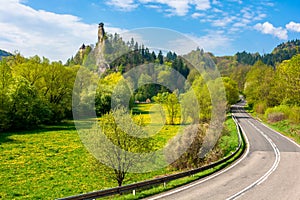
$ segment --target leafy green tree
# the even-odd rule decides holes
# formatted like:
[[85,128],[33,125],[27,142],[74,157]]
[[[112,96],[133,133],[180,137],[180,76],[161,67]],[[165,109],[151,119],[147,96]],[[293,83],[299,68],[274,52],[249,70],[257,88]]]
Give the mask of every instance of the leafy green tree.
[[43,86],[41,90],[42,94],[49,104],[53,114],[51,121],[56,122],[71,116],[72,106],[72,95],[73,87],[76,75],[76,71],[71,68],[64,67],[61,62],[54,62],[45,67],[43,73]]
[[209,122],[211,117],[212,106],[210,92],[202,76],[198,76],[193,83],[192,86],[191,90],[197,95],[196,96],[199,106],[200,114],[199,112],[199,117],[200,121],[205,122]]
[[30,58],[25,62],[21,63],[17,65],[14,65],[13,70],[13,74],[15,74],[17,76],[21,76],[29,81],[30,84],[36,87],[39,87],[41,84],[41,80],[43,77],[43,70],[45,70],[45,67],[49,65],[49,60],[45,58],[44,57],[42,61],[41,57],[35,56]]
[[73,113],[81,113],[81,115],[83,115],[87,117],[92,117],[94,114],[95,108],[96,106],[96,112],[98,112],[98,110],[99,102],[97,102],[97,98],[95,97],[98,81],[98,76],[87,68],[85,67],[78,66],[74,66],[70,69],[74,74],[77,73],[76,80],[73,87],[72,101],[73,109]]
[[173,62],[172,64],[172,68],[179,72],[180,74],[186,78],[187,78],[187,77],[189,74],[189,69],[186,64],[184,64],[183,60],[181,58],[177,57],[176,57]]
[[159,64],[163,64],[164,62],[162,51],[159,51],[159,53],[157,57],[158,61]]
[[176,119],[178,116],[180,112],[180,106],[179,102],[178,91],[174,91],[174,92],[169,94],[167,97],[165,104],[166,105],[169,118],[169,124],[172,125],[176,124]]
[[138,88],[135,92],[135,100],[141,101],[145,101],[148,99],[150,99],[158,93],[162,86],[160,86],[156,84],[152,83],[154,82],[153,80],[154,78],[149,75],[147,75],[150,74],[155,77],[155,72],[151,73],[152,72],[148,72],[147,74],[144,73],[142,73],[139,77],[137,86]]
[[300,55],[296,55],[290,60],[284,61],[277,67],[276,72],[276,80],[277,84],[274,86],[273,95],[276,96],[277,100],[281,103],[287,104],[290,105],[300,105]]
[[264,102],[267,106],[270,106],[277,103],[269,98],[273,96],[270,95],[271,87],[272,89],[272,84],[274,84],[274,77],[275,73],[272,67],[268,66],[264,64],[260,61],[258,61],[251,69],[248,73],[247,76],[245,85],[245,89],[244,91],[249,105],[253,105],[260,102]]
[[171,85],[171,84],[176,82],[176,81],[172,75],[171,71],[169,70],[161,70],[158,74],[157,80],[159,84],[160,83],[162,85]]
[[[134,123],[131,122],[131,117],[124,108],[116,109],[109,113],[104,115],[101,119],[100,123],[102,130],[103,135],[98,139],[98,143],[102,145],[101,152],[101,160],[108,164],[112,169],[112,173],[109,172],[108,175],[112,178],[117,181],[119,187],[121,186],[129,171],[140,161],[144,159],[143,153],[151,151],[152,147],[152,144],[150,140],[136,137],[132,136],[138,136],[144,134],[142,129]],[[106,141],[105,138],[109,140],[109,142]]]
[[40,97],[37,90],[31,85],[29,81],[23,78],[15,78],[15,83],[11,86],[9,94],[9,113],[7,117],[10,119],[11,123],[10,128],[17,129],[27,129],[35,127],[40,124],[47,120],[50,114],[50,110],[44,103]]
[[174,51],[173,53],[170,51],[169,51],[166,56],[166,59],[168,62],[173,61],[177,58],[177,55]]
[[[172,125],[176,124],[176,120],[180,112],[180,106],[179,101],[178,90],[176,90],[172,93],[165,92],[163,93],[159,93],[157,96],[153,97],[153,99],[156,103],[161,104],[166,108],[167,112],[168,120],[168,124]],[[164,116],[164,115],[165,114],[161,115]]]
[[193,83],[195,79],[197,79],[200,75],[199,71],[195,69],[192,69],[189,74],[187,78],[188,83],[191,85],[193,84],[191,83]]
[[244,90],[246,79],[247,73],[250,71],[251,67],[251,66],[246,65],[248,66],[239,66],[233,69],[232,73],[229,75],[231,79],[235,81],[236,83],[237,81],[239,91],[241,92],[245,91]]
[[180,96],[180,100],[182,107],[181,106],[182,112],[182,123],[187,123],[189,119],[191,119],[193,124],[200,122],[199,121],[199,103],[193,90],[190,90]]
[[226,97],[228,104],[231,105],[237,103],[237,102],[239,99],[239,94],[238,90],[237,83],[228,77],[223,77],[222,79],[224,87],[225,87]]
[[117,86],[119,86],[117,90],[119,90],[119,95],[117,91],[115,91],[115,96],[116,98],[114,103],[117,104],[121,103],[123,104],[121,105],[126,104],[128,106],[130,102],[124,102],[122,103],[122,99],[124,99],[124,96],[122,96],[126,90],[122,90],[122,88],[125,89],[130,89],[127,87],[122,87],[120,83],[118,83],[122,80],[122,76],[120,72],[117,73],[113,73],[99,80],[97,90],[96,88],[95,102],[95,106],[97,115],[100,116],[109,112],[110,112],[111,108],[111,103],[112,95]]
[[11,69],[7,63],[5,59],[4,59],[0,61],[0,130],[9,128],[10,124],[9,126],[10,121],[8,117],[7,117],[9,110],[9,100],[8,102],[9,96],[9,88],[13,83],[13,79],[11,71]]

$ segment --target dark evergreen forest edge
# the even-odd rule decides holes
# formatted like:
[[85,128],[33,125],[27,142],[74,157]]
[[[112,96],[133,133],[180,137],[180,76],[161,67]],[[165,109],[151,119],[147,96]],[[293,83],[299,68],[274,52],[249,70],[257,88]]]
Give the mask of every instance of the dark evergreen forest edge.
[[[84,76],[92,78],[86,80],[97,82],[98,86],[95,102],[97,115],[102,116],[110,111],[111,96],[114,86],[121,78],[124,73],[139,65],[150,63],[160,67],[160,73],[155,78],[163,82],[166,77],[170,76],[170,69],[174,69],[185,77],[197,93],[200,106],[204,112],[199,115],[200,121],[207,122],[210,118],[210,97],[202,76],[186,62],[184,57],[200,59],[205,70],[215,70],[215,65],[220,72],[225,86],[228,107],[237,102],[239,93],[246,97],[248,104],[248,108],[273,123],[285,120],[297,124],[300,120],[300,87],[299,83],[300,59],[299,50],[300,40],[294,40],[278,45],[271,53],[263,55],[256,53],[239,52],[233,56],[226,56],[218,57],[199,48],[182,57],[173,52],[169,52],[165,55],[161,52],[152,52],[146,47],[133,40],[126,42],[117,34],[106,34],[104,54],[109,63],[98,82],[97,75],[100,69],[96,66],[95,59],[97,55],[93,50],[93,45],[83,45],[75,56],[70,58],[65,64],[61,62],[51,62],[46,58],[41,58],[37,56],[26,58],[19,53],[14,55],[1,51],[0,71],[1,76],[0,83],[0,131],[31,129],[43,124],[54,124],[65,119],[72,119],[72,94],[74,83],[78,70],[83,67]],[[184,94],[180,91],[171,92],[165,87],[156,84],[142,85],[131,98],[131,107],[136,102],[143,102],[147,100],[158,101],[164,100],[167,105],[169,99],[165,96],[172,95],[184,102],[184,98],[188,98],[188,92]],[[89,91],[82,91],[74,97],[82,98],[89,95]],[[139,78],[143,81],[154,79],[143,73]],[[82,84],[91,84],[82,79]]]

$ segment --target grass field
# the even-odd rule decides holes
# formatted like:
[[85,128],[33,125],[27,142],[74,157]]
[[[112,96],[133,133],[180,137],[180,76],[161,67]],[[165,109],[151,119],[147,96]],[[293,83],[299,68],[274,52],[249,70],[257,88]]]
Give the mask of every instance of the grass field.
[[[157,104],[139,104],[137,108],[136,106],[133,110],[135,112],[136,116],[142,116],[144,124],[143,130],[147,132],[149,136],[152,136],[155,141],[156,147],[156,149],[161,149],[167,142],[170,139],[179,133],[183,131],[186,126],[187,125],[166,125],[165,123],[165,119],[161,117],[160,111],[161,107]],[[180,119],[176,119],[175,121],[180,122]]]
[[299,144],[300,144],[300,124],[296,124],[292,123],[288,120],[284,120],[276,123],[269,123],[265,121],[264,122],[270,127],[279,132],[292,139]]
[[300,144],[300,124],[297,124],[293,123],[289,120],[285,120],[274,123],[271,123],[266,120],[268,119],[265,119],[264,115],[260,114],[257,113],[247,107],[245,108],[247,111],[247,112],[253,116],[253,117],[263,121],[263,123],[264,123],[275,130],[290,138],[299,144]]
[[[52,199],[84,193],[117,186],[117,183],[107,176],[107,167],[98,163],[82,144],[74,125],[72,122],[66,122],[56,126],[43,127],[38,130],[31,131],[0,133],[0,199]],[[167,125],[162,127],[161,120],[155,121],[155,108],[151,113],[151,105],[143,105],[137,109],[144,111],[141,115],[145,118],[145,128],[152,129],[157,126],[160,131],[154,136],[158,146],[163,146],[167,140],[177,134],[178,130],[183,127]],[[156,177],[167,174],[174,173],[170,168],[164,169],[144,174],[129,174],[123,184],[127,184]],[[227,134],[223,136],[219,145],[223,148],[234,147],[234,136],[236,132],[234,127],[231,134]]]
[[6,199],[22,198],[27,199],[51,199],[68,195],[86,192],[101,188],[114,186],[113,182],[102,177],[102,172],[98,169],[93,171],[93,158],[86,150],[83,146],[75,129],[73,124],[65,124],[63,125],[29,132],[9,133],[0,134],[0,155],[1,159],[0,168],[0,194],[1,198]]

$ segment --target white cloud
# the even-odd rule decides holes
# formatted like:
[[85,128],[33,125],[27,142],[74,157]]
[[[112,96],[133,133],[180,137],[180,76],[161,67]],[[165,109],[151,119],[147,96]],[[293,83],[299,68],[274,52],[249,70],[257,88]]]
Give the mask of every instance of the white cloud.
[[[151,50],[158,51],[156,50],[161,50],[165,52],[173,51],[180,55],[186,54],[198,47],[203,48],[204,50],[212,52],[218,54],[223,54],[229,50],[230,50],[232,41],[229,37],[224,34],[224,31],[213,31],[209,32],[205,35],[199,37],[195,35],[186,33],[181,33],[173,30],[161,28],[142,28],[140,29],[131,30],[122,34],[123,38],[129,39],[132,37],[141,44],[143,44]],[[159,37],[156,36],[159,35]]]
[[150,5],[145,5],[145,7],[155,9],[159,11],[160,13],[162,10],[161,6],[157,5],[149,4]]
[[[146,6],[151,3],[151,7],[156,8],[152,5],[156,4],[166,5],[168,8],[164,10],[170,15],[185,16],[189,11],[191,6],[192,6],[197,10],[206,10],[210,8],[211,8],[210,1],[208,0],[135,0],[108,0],[106,4],[111,5],[118,8],[122,10],[128,11],[132,10],[136,8],[141,4]],[[157,8],[161,9],[160,7]]]
[[268,0],[266,1],[262,1],[260,2],[261,4],[262,5],[270,7],[274,7],[275,5],[275,3],[271,2]]
[[222,13],[223,11],[217,8],[215,8],[214,7],[213,12],[218,13]]
[[252,12],[245,9],[241,11],[243,14],[243,18],[248,19],[252,19],[254,15]]
[[241,0],[225,0],[228,2],[234,3],[243,4],[243,1]]
[[208,0],[190,0],[190,4],[196,5],[196,9],[199,10],[206,10],[211,8],[210,1]]
[[253,18],[253,20],[258,20],[256,21],[261,20],[267,17],[268,16],[264,13],[259,13],[258,15]]
[[[66,59],[74,55],[82,43],[91,44],[96,42],[97,38],[97,24],[92,25],[83,23],[80,18],[70,15],[57,14],[40,10],[35,10],[30,7],[24,5],[18,0],[5,1],[5,6],[0,6],[0,47],[14,53],[15,49],[25,56],[32,56],[37,54],[40,56],[44,56],[52,60],[59,60],[66,61]],[[106,27],[106,31],[121,32],[122,29]]]
[[107,4],[115,7],[121,10],[126,11],[130,11],[138,7],[138,4],[135,3],[134,0],[109,0],[108,2],[107,0]]
[[247,23],[239,22],[237,22],[233,24],[233,27],[237,28],[238,27],[246,27],[247,25]]
[[222,5],[220,1],[218,0],[212,0],[212,4],[215,5],[221,6]]
[[230,0],[233,2],[237,2],[238,4],[242,4],[244,2],[241,0]]
[[230,16],[232,17],[225,17],[221,19],[213,20],[212,23],[213,26],[222,27],[224,27],[228,25],[228,24],[233,22],[236,18],[235,16]]
[[205,14],[201,13],[193,13],[191,16],[191,17],[196,19],[197,18],[205,16]]
[[277,27],[279,28],[274,27],[271,23],[267,22],[266,22],[262,24],[260,23],[257,24],[253,27],[257,30],[263,33],[264,34],[269,34],[274,36],[280,39],[286,40],[287,38],[288,40],[287,30],[286,30],[281,27]]
[[[188,15],[192,18],[197,19],[201,17],[199,21],[201,23],[210,23],[212,26],[224,29],[237,30],[235,31],[243,30],[251,25],[251,27],[257,22],[265,18],[266,14],[262,11],[261,7],[256,7],[251,3],[246,6],[242,0],[226,0],[227,6],[225,7],[223,6],[223,2],[219,0],[113,0],[115,1],[106,0],[110,4],[121,9],[127,6],[131,9],[139,6],[143,6],[149,8],[155,9],[159,12],[164,12],[168,16],[186,16]],[[233,5],[236,9],[232,10],[230,9]]]
[[296,23],[292,21],[291,23],[290,21],[290,23],[286,25],[286,29],[290,31],[296,32],[300,32],[300,23]]

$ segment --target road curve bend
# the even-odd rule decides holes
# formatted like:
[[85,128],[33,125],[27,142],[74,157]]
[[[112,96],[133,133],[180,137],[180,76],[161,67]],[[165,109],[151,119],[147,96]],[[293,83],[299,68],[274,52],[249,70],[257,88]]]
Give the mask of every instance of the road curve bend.
[[210,199],[215,200],[222,199],[229,199],[266,200],[270,199],[275,200],[300,200],[300,146],[291,140],[254,119],[250,115],[244,111],[242,103],[233,106],[233,114],[238,124],[240,125],[248,143],[248,148],[243,156],[232,165],[219,172],[208,177],[160,194],[147,198],[152,200],[159,199],[172,199],[189,200]]

